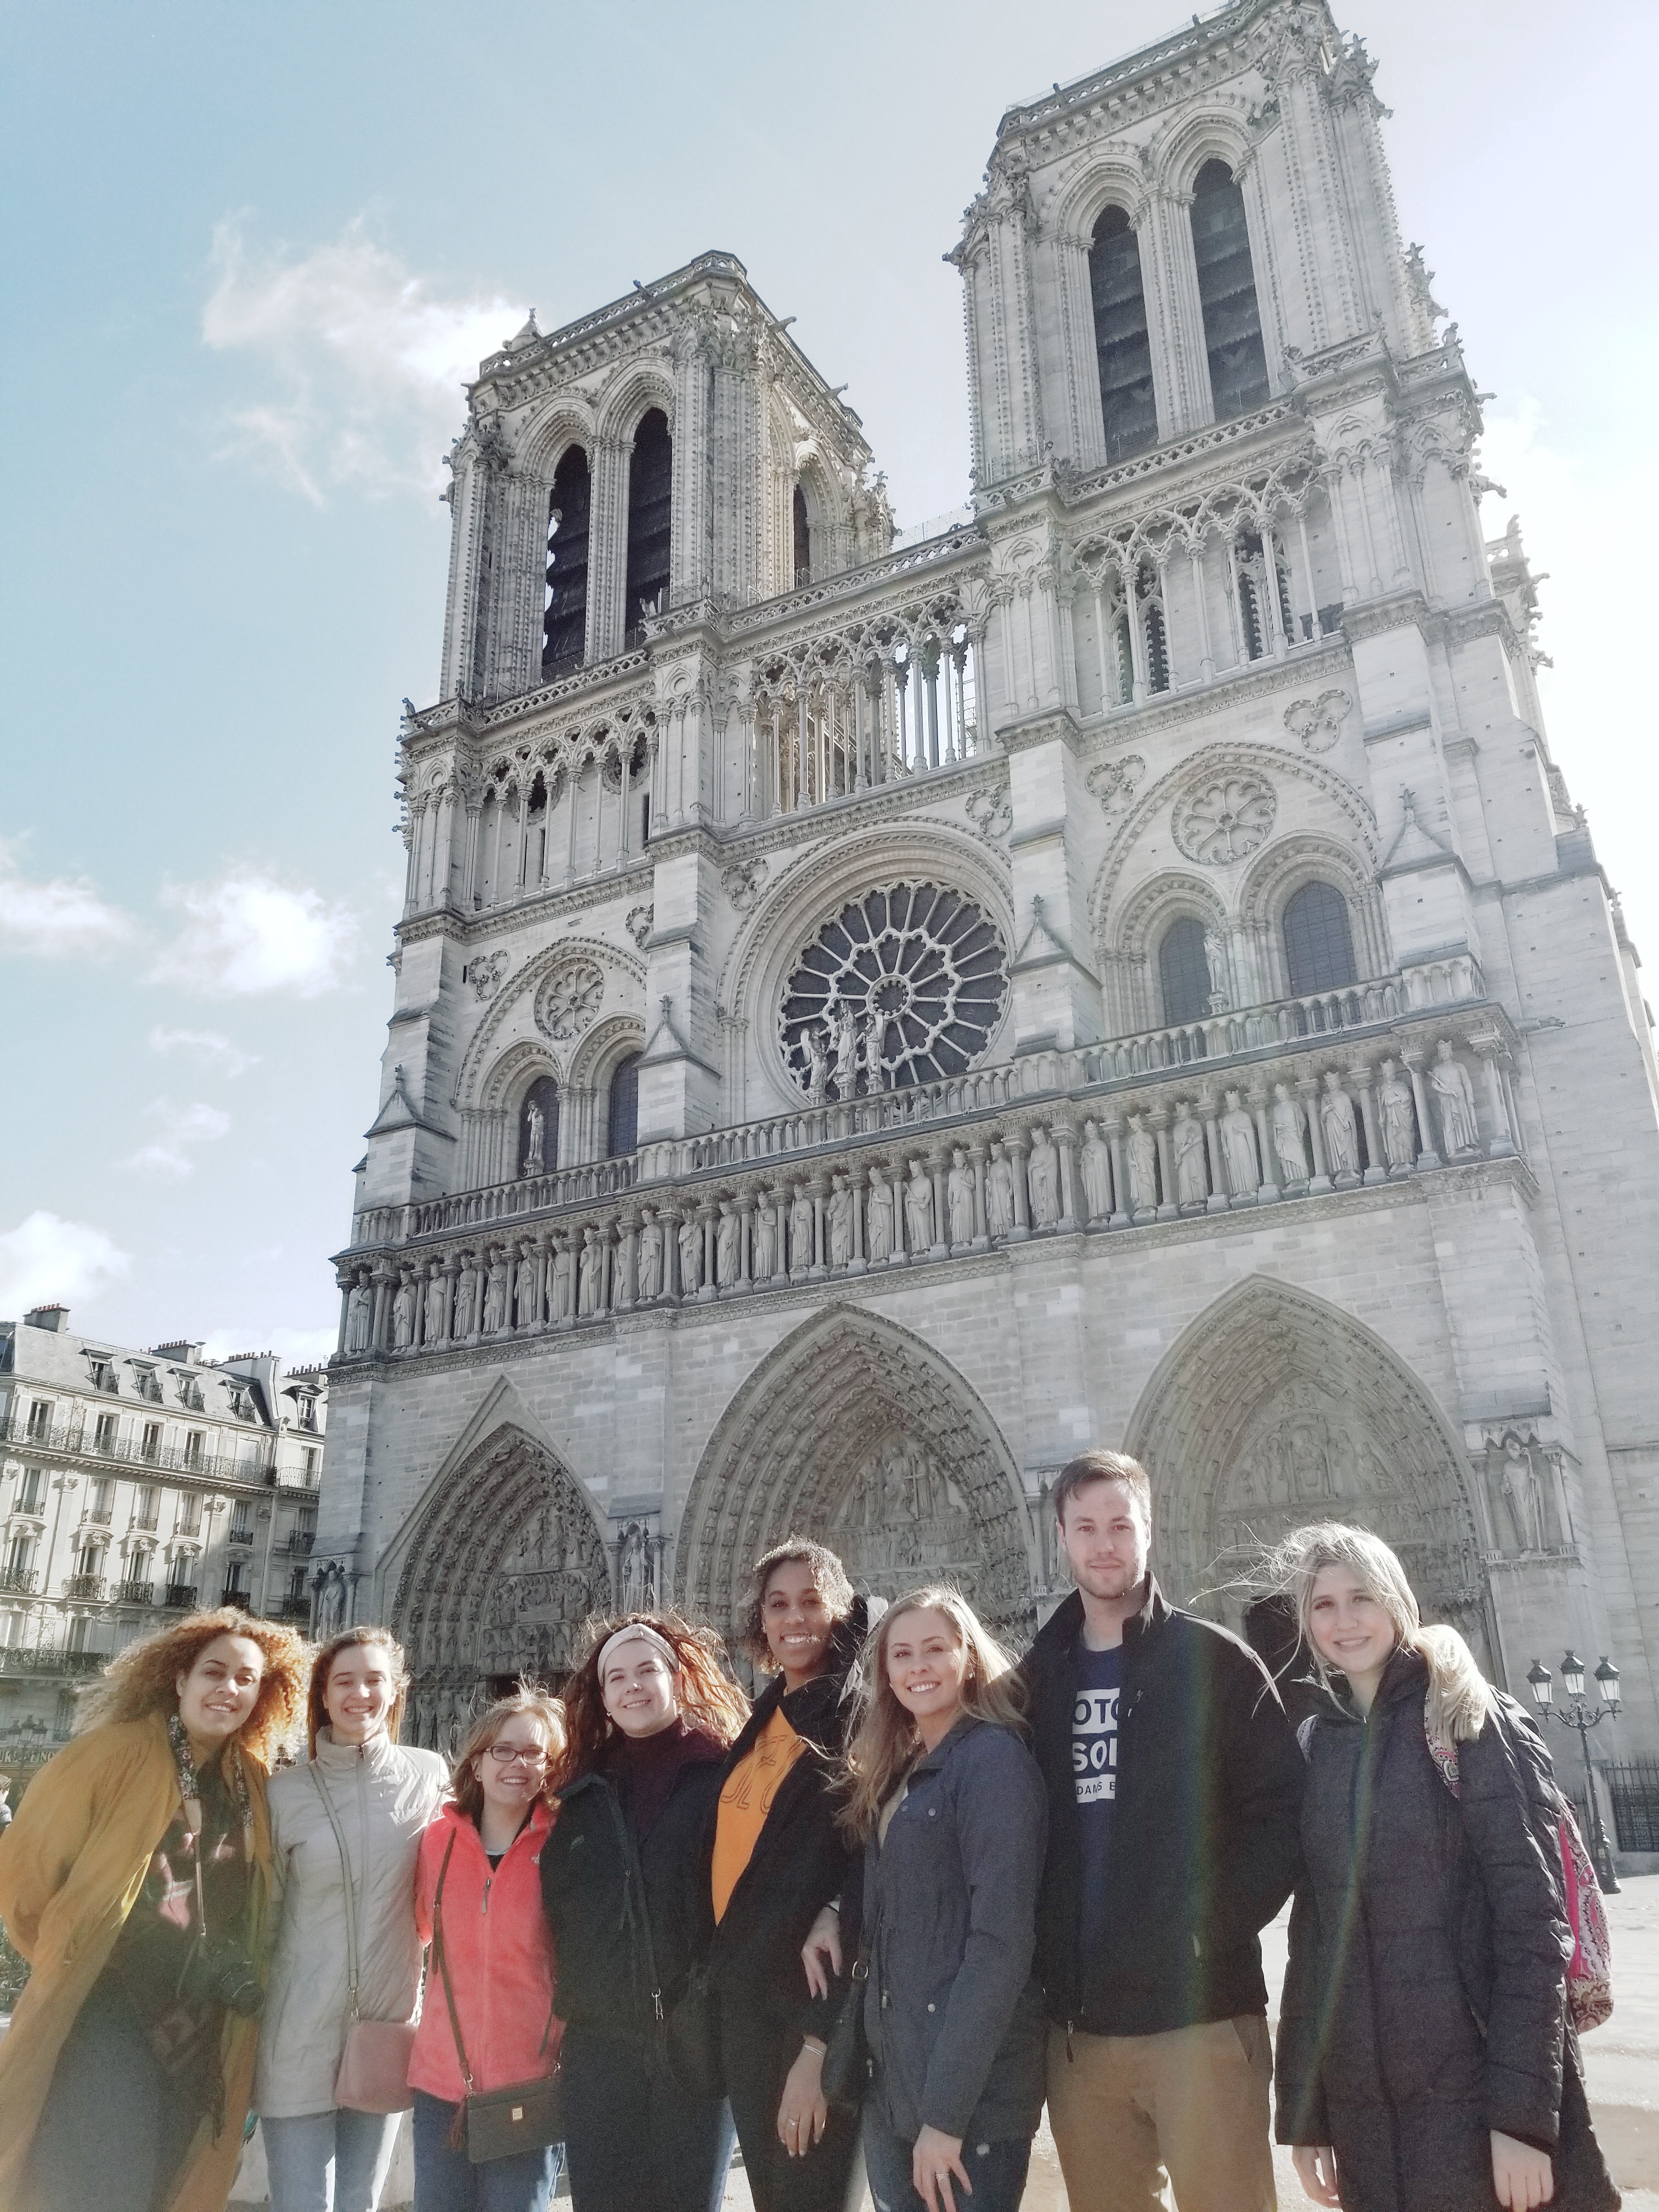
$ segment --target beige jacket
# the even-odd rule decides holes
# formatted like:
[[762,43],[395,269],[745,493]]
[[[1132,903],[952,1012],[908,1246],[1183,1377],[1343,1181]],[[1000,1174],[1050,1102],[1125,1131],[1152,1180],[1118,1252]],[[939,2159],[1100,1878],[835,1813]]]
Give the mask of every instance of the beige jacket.
[[280,1771],[268,1785],[278,1927],[258,2055],[252,2102],[263,2118],[294,2118],[332,2109],[334,2082],[350,2021],[346,1906],[339,1847],[317,1783],[326,1785],[345,1843],[354,1884],[359,1957],[359,2010],[365,2019],[408,2021],[416,2013],[422,1956],[414,1916],[414,1875],[420,1836],[439,1807],[448,1781],[448,1764],[436,1753],[391,1744],[383,1735],[365,1747],[336,1746],[327,1728],[319,1732],[316,1760]]

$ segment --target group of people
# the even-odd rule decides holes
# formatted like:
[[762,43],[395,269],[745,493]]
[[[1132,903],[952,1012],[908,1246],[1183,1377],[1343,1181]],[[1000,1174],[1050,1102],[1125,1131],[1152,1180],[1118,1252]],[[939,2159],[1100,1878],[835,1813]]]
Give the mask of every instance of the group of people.
[[[398,1741],[407,1671],[388,1631],[359,1626],[313,1651],[289,1630],[229,1608],[197,1613],[116,1658],[0,1840],[0,1919],[33,1970],[0,2051],[0,2212],[222,2212],[254,2112],[263,2124],[273,2212],[374,2212],[402,2110],[412,2104],[416,2212],[546,2212],[565,2158],[576,2212],[714,2212],[737,2139],[757,2212],[843,2212],[867,2183],[878,2212],[1013,2212],[1045,2103],[1074,2212],[1151,2212],[1168,2180],[1180,2212],[1271,2212],[1273,2117],[1310,2197],[1356,2212],[1617,2207],[1590,2123],[1564,1978],[1572,1948],[1548,1755],[1529,1717],[1487,1685],[1454,1631],[1424,1626],[1399,1559],[1373,1535],[1333,1523],[1299,1531],[1277,1558],[1322,1702],[1297,1731],[1263,1664],[1242,1640],[1166,1601],[1151,1571],[1152,1490],[1133,1459],[1091,1450],[1065,1468],[1053,1497],[1075,1589],[1017,1662],[952,1588],[917,1588],[876,1614],[821,1544],[787,1540],[757,1561],[741,1643],[768,1682],[751,1706],[716,1635],[664,1611],[594,1623],[586,1657],[556,1697],[526,1684],[482,1716],[450,1762]],[[1273,2051],[1259,1935],[1294,1891],[1288,1974]]]

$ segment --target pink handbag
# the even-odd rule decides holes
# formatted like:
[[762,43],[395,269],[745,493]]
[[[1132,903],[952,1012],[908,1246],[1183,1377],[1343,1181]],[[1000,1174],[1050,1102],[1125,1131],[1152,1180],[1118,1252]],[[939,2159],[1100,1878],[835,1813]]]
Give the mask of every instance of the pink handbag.
[[336,2107],[387,2115],[412,2109],[414,2098],[407,2079],[417,2023],[362,2020],[358,2010],[358,1963],[355,1888],[343,1832],[319,1767],[314,1762],[309,1770],[328,1814],[340,1856],[346,1908],[350,2020],[332,2094]]

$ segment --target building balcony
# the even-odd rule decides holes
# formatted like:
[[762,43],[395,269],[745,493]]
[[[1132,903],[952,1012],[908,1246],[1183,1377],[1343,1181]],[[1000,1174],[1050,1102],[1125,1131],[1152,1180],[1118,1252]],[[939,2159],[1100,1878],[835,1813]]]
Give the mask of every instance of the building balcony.
[[[714,1302],[797,1282],[957,1260],[1046,1234],[1140,1231],[1189,1217],[1322,1199],[1501,1160],[1511,1173],[1522,1144],[1509,1071],[1518,1037],[1467,954],[1336,992],[1274,1002],[1070,1050],[1042,1050],[931,1085],[813,1105],[780,1116],[641,1147],[629,1158],[605,1163],[610,1191],[571,1192],[581,1170],[360,1215],[344,1276],[377,1294],[353,1309],[380,1334],[370,1351],[405,1358],[531,1330],[583,1326],[646,1304]],[[392,1291],[401,1279],[415,1285],[413,1342],[395,1342]]]
[[297,1556],[308,1556],[313,1548],[315,1539],[315,1530],[296,1529],[289,1534],[280,1548],[286,1553]]
[[107,1595],[108,1585],[106,1578],[101,1575],[84,1573],[66,1577],[63,1592],[64,1598],[70,1600],[103,1601]]
[[0,1595],[32,1595],[35,1592],[38,1578],[38,1569],[29,1568],[0,1568]]
[[295,1596],[285,1594],[272,1605],[268,1605],[266,1611],[279,1620],[294,1621],[309,1621],[311,1611],[311,1601],[307,1595]]
[[250,1467],[234,1456],[200,1455],[193,1458],[185,1449],[155,1447],[147,1450],[141,1441],[126,1439],[102,1448],[86,1437],[79,1425],[67,1419],[50,1425],[33,1424],[14,1412],[0,1422],[0,1443],[25,1445],[30,1451],[58,1461],[106,1468],[112,1461],[141,1468],[148,1474],[160,1472],[176,1473],[216,1485],[263,1485],[270,1462],[269,1454]]
[[114,1598],[118,1603],[148,1607],[155,1603],[155,1585],[152,1579],[136,1579],[119,1582],[114,1589]]
[[199,1592],[195,1585],[188,1583],[170,1583],[165,1589],[162,1603],[169,1609],[192,1609],[199,1602]]
[[[70,1651],[59,1647],[0,1650],[0,1675],[63,1676],[97,1673],[107,1663],[107,1654]],[[0,1765],[5,1764],[4,1757],[0,1754]]]

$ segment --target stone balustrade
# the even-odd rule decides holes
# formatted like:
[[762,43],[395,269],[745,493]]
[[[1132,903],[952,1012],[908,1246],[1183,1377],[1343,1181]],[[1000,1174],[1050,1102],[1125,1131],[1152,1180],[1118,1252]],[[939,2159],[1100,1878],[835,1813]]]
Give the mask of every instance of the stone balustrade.
[[[1520,1127],[1510,1074],[1516,1036],[1503,1012],[1481,999],[1413,1008],[1434,980],[1402,976],[1067,1052],[1040,1054],[944,1083],[644,1148],[610,1195],[467,1222],[415,1226],[433,1208],[385,1209],[380,1248],[341,1255],[342,1357],[417,1357],[465,1344],[592,1324],[649,1306],[713,1302],[798,1283],[952,1261],[1048,1235],[1114,1232],[1352,1190],[1521,1153]],[[1464,986],[1479,987],[1479,972],[1465,962]]]

